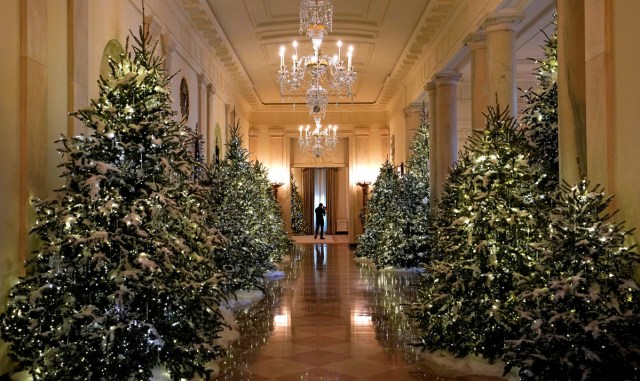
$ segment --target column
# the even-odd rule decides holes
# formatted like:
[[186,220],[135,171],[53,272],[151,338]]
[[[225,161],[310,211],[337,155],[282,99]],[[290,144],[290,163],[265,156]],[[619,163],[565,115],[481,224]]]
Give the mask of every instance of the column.
[[437,115],[436,124],[437,136],[436,140],[437,150],[437,165],[438,176],[436,184],[430,184],[436,187],[436,199],[440,198],[450,167],[457,159],[457,83],[461,77],[461,73],[453,72],[442,72],[435,75],[436,83],[436,99]]
[[471,115],[472,129],[475,131],[480,131],[484,129],[486,125],[484,116],[490,103],[489,98],[487,78],[487,51],[486,36],[484,32],[476,32],[468,36],[465,41],[466,46],[468,46],[471,52],[471,105],[472,111]]
[[[68,69],[68,85],[70,90],[68,94],[68,110],[76,110],[86,107],[89,101],[89,86],[95,86],[95,79],[89,80],[87,66],[89,50],[89,3],[81,0],[73,0],[68,3],[68,31],[69,56]],[[68,118],[67,131],[67,135],[72,136],[82,133],[86,133],[86,126],[76,118]]]
[[[17,1],[12,1],[3,4],[3,12],[0,12],[0,23],[3,27],[3,36],[0,40],[0,50],[3,54],[3,67],[0,71],[0,82],[2,86],[0,93],[0,128],[2,135],[0,142],[0,149],[2,156],[0,163],[0,196],[0,207],[2,211],[0,215],[0,266],[0,305],[5,307],[10,288],[15,284],[22,269],[27,249],[21,241],[25,239],[26,225],[23,229],[21,225],[23,209],[21,205],[25,201],[21,195],[21,162],[23,161],[20,142],[22,131],[18,127],[21,122],[21,27],[21,17],[15,17],[21,13],[21,3]],[[13,363],[6,354],[8,349],[8,343],[0,342],[0,374],[8,373],[12,369]]]
[[487,50],[487,71],[489,104],[494,105],[498,104],[502,111],[508,106],[513,117],[517,117],[517,99],[515,73],[515,27],[525,16],[512,9],[504,9],[495,13],[485,20],[483,26],[486,32]]
[[430,171],[429,175],[430,187],[430,199],[431,201],[430,206],[432,210],[435,206],[437,193],[435,185],[438,181],[437,152],[438,148],[436,143],[437,135],[436,125],[437,119],[437,93],[435,81],[431,81],[424,87],[428,94],[429,132],[429,165]]
[[213,121],[212,115],[213,107],[213,97],[215,93],[213,85],[209,82],[206,87],[206,127],[205,131],[206,139],[206,153],[205,151],[206,159],[207,164],[215,159],[215,141]]
[[[206,111],[207,109],[207,96],[206,81],[204,73],[197,73],[197,82],[198,102],[197,106],[198,110],[197,120],[195,128],[196,133],[201,136],[202,141],[196,144],[196,146],[200,152],[196,153],[196,158],[203,161],[203,163],[206,162],[206,148],[208,144],[207,127],[206,123],[207,119]],[[199,155],[202,154],[202,157]]]
[[[586,87],[585,64],[585,0],[557,0],[558,22],[558,122],[560,127],[558,131],[559,137],[559,160],[560,178],[570,183],[577,183],[583,175],[587,175],[588,162],[587,157],[586,124]],[[604,72],[599,71],[589,78],[598,83],[603,83],[605,79]],[[597,141],[598,146],[603,146],[602,141]],[[595,34],[595,29],[591,32]]]
[[172,74],[172,65],[171,67],[172,59],[172,55],[175,51],[176,45],[169,33],[163,33],[160,38],[162,48],[164,57],[164,68],[166,73],[170,75]]
[[404,108],[405,124],[404,128],[405,130],[404,137],[405,141],[404,142],[405,150],[404,155],[404,159],[393,164],[397,165],[401,165],[399,164],[404,161],[405,165],[412,155],[411,147],[416,131],[420,125],[420,111],[422,106],[422,102],[415,102],[410,104]]

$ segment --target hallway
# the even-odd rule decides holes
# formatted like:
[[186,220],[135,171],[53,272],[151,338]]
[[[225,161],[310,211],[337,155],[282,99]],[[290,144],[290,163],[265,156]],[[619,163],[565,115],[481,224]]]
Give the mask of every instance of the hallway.
[[446,380],[429,374],[416,363],[420,351],[404,345],[414,340],[406,318],[399,310],[401,303],[408,301],[414,288],[409,286],[418,280],[417,274],[377,273],[367,266],[355,262],[347,244],[327,245],[297,245],[297,251],[287,269],[283,280],[271,282],[263,300],[248,310],[236,312],[241,332],[240,340],[230,349],[230,361],[224,364],[222,374],[217,380],[338,380],[342,381],[359,380]]

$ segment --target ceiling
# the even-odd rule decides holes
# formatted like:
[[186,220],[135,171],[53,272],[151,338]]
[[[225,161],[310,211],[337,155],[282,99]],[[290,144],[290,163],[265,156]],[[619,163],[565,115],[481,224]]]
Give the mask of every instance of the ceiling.
[[[341,40],[347,45],[354,45],[354,65],[358,73],[353,100],[341,98],[340,102],[374,106],[384,108],[402,85],[403,76],[413,68],[421,53],[430,42],[438,30],[461,2],[477,0],[375,0],[333,0],[334,11],[333,29],[323,43],[323,54],[333,55],[337,52],[336,41]],[[299,12],[300,0],[182,0],[184,8],[215,49],[217,55],[252,107],[278,105],[283,103],[276,80],[279,63],[278,50],[283,44],[287,49],[286,57],[292,57],[291,41],[298,40],[298,55],[311,54],[311,43],[307,37],[299,34]],[[520,65],[526,63],[528,57],[540,58],[543,51],[539,48],[545,38],[540,29],[550,32],[549,14],[555,9],[553,0],[504,0],[528,4],[524,10],[528,17],[520,26],[517,57]],[[531,67],[523,65],[517,69],[531,73]],[[468,65],[460,69],[468,75]],[[338,101],[332,98],[331,103]]]
[[[354,63],[358,76],[354,89],[353,103],[374,104],[380,96],[385,80],[392,72],[428,5],[431,0],[402,0],[402,6],[393,6],[390,0],[334,0],[333,30],[323,43],[323,54],[337,54],[336,42],[341,39],[345,45],[354,45]],[[247,74],[261,103],[265,105],[282,103],[278,85],[275,79],[279,66],[278,49],[283,44],[287,49],[286,58],[292,53],[291,42],[297,39],[299,55],[312,53],[311,43],[307,37],[299,34],[299,0],[243,0],[231,1],[207,0],[209,5]]]

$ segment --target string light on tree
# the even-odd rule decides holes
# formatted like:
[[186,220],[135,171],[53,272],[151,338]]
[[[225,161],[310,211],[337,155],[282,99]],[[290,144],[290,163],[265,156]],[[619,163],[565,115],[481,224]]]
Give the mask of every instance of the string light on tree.
[[224,239],[216,231],[205,227],[204,193],[193,181],[196,162],[191,149],[195,137],[188,127],[174,120],[168,89],[170,78],[163,72],[161,59],[155,56],[151,38],[141,28],[127,54],[109,60],[111,75],[99,79],[99,95],[90,105],[74,114],[93,134],[61,138],[65,185],[46,199],[35,199],[33,203],[38,220],[32,231],[42,243],[27,265],[27,274],[11,291],[6,312],[0,318],[2,339],[10,344],[10,355],[36,380],[98,379],[103,380],[149,380],[155,368],[163,368],[174,379],[191,378],[196,374],[206,378],[211,373],[210,362],[222,356],[224,350],[216,344],[217,335],[222,329],[218,308],[223,296],[220,285],[225,283],[225,275],[213,265],[210,250],[224,245]]

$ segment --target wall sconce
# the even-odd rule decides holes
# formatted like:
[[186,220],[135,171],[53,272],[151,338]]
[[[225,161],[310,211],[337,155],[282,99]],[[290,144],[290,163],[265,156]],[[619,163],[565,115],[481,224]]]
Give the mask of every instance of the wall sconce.
[[285,184],[282,182],[271,182],[273,196],[277,203],[278,197],[278,188]]
[[365,218],[368,210],[367,208],[367,204],[369,192],[369,188],[371,184],[371,182],[366,180],[359,180],[356,185],[362,188],[363,200],[363,206],[360,213],[360,220],[362,224],[363,228],[365,223]]

